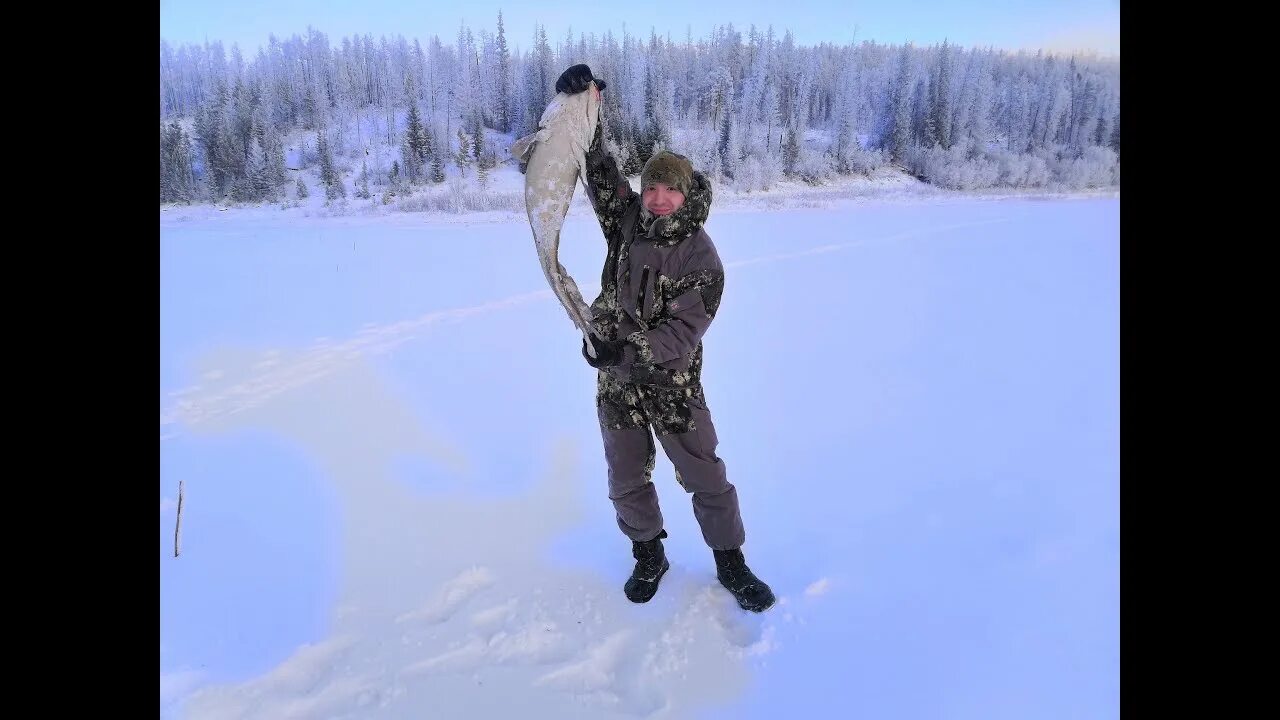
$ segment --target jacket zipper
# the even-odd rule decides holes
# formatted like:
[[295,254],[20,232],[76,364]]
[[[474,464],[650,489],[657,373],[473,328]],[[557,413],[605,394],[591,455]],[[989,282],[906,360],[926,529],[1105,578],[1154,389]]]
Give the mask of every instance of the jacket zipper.
[[645,265],[642,270],[641,283],[638,308],[638,315],[641,320],[645,320],[646,306],[646,296],[648,280],[650,270],[649,266]]

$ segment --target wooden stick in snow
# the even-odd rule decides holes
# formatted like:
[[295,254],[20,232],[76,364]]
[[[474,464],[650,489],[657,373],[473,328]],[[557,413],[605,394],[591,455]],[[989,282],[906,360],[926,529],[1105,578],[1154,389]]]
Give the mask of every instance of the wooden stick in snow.
[[180,553],[180,537],[181,515],[183,504],[184,481],[180,480],[179,485],[179,493],[177,505],[177,517],[175,525],[174,557],[178,557]]

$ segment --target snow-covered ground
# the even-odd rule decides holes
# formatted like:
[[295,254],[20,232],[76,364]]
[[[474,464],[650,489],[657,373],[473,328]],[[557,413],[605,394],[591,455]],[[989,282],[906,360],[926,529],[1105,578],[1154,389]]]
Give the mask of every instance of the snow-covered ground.
[[[746,615],[719,586],[688,502],[661,452],[655,476],[668,524],[671,570],[651,603],[633,606],[620,592],[633,560],[612,516],[594,407],[594,372],[579,356],[580,337],[545,285],[526,223],[518,212],[324,217],[298,210],[178,208],[161,211],[160,537],[162,717],[581,718],[1106,718],[1119,716],[1119,198],[976,199],[930,193],[804,197],[800,189],[778,204],[718,197],[707,226],[727,267],[726,295],[706,340],[705,383],[728,471],[742,498],[749,562],[782,599],[765,615]],[[594,219],[578,204],[563,232],[562,259],[588,296],[596,292],[604,245]],[[178,481],[184,482],[181,556],[173,557]]]

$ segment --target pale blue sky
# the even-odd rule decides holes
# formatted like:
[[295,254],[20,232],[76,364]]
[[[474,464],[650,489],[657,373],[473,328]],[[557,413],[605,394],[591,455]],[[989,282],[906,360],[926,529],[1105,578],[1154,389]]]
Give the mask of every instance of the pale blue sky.
[[327,34],[335,45],[343,36],[369,33],[374,36],[402,34],[409,39],[439,35],[443,43],[453,43],[460,22],[477,32],[481,27],[495,31],[498,9],[502,9],[509,44],[529,47],[536,23],[544,24],[551,39],[563,38],[567,31],[620,34],[624,24],[631,33],[647,36],[651,27],[680,41],[691,28],[695,39],[707,35],[715,25],[731,23],[744,31],[753,23],[762,30],[772,24],[778,37],[789,27],[799,44],[812,45],[823,41],[844,44],[855,38],[897,44],[910,41],[922,46],[941,42],[944,38],[965,47],[990,45],[1002,49],[1093,50],[1105,55],[1119,55],[1119,0],[912,0],[869,2],[830,0],[755,2],[736,0],[699,0],[695,2],[603,3],[598,0],[551,0],[535,3],[488,0],[433,2],[397,0],[368,0],[332,2],[321,0],[160,0],[160,37],[173,44],[221,40],[228,49],[237,42],[248,60],[272,32],[282,38],[305,33],[308,24]]

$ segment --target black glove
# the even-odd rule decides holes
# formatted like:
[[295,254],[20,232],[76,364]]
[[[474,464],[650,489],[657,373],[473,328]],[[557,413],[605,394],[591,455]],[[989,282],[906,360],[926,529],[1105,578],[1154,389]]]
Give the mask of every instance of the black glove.
[[597,369],[617,365],[621,362],[627,341],[623,340],[604,340],[597,338],[593,335],[587,334],[597,357],[593,358],[588,354],[587,339],[583,341],[582,353],[588,364]]
[[578,64],[570,67],[561,74],[556,83],[555,88],[558,93],[575,94],[587,90],[590,82],[594,81],[598,89],[603,91],[607,85],[603,80],[593,77],[590,67],[585,64]]

